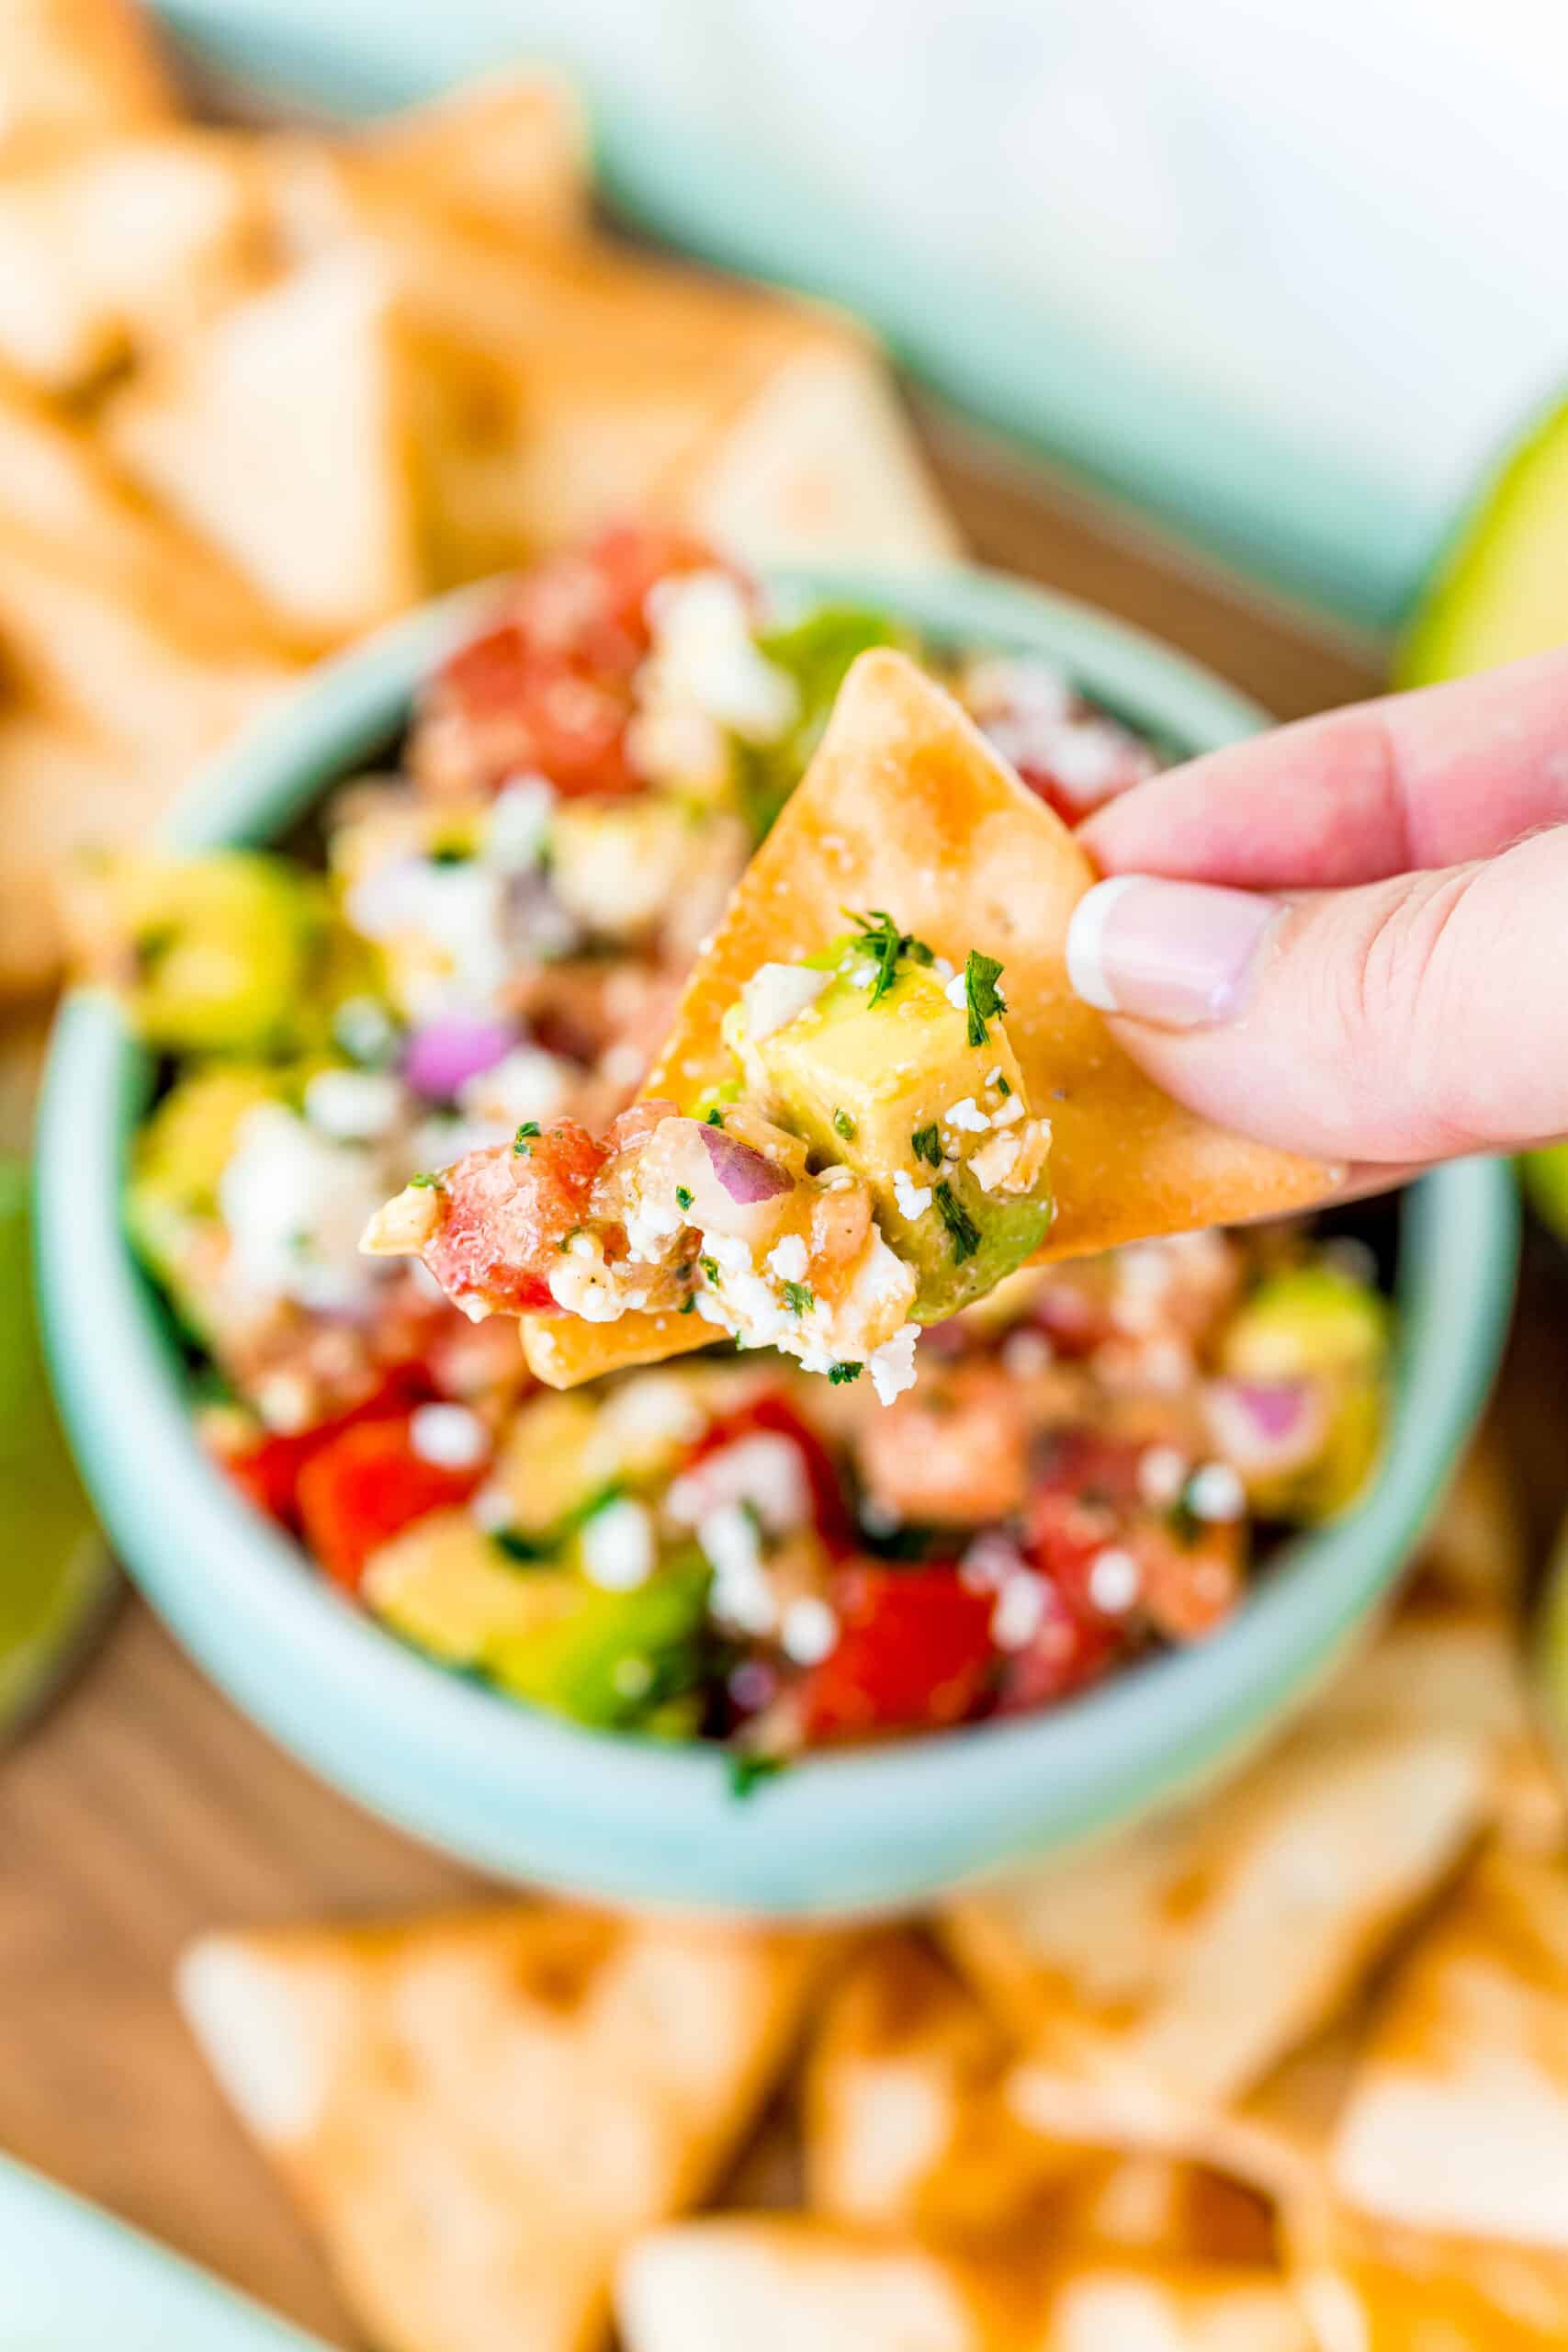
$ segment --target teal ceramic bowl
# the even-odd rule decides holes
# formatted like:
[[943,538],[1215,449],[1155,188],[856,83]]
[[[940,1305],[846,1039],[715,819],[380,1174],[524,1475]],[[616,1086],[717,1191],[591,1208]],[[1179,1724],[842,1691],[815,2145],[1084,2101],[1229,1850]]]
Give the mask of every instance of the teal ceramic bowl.
[[7,2352],[73,2352],[73,2347],[112,2346],[114,2352],[327,2352],[325,2347],[104,2212],[0,2156],[0,2343]]
[[[67,1424],[104,1519],[150,1601],[234,1702],[325,1778],[379,1813],[485,1869],[614,1899],[783,1915],[844,1913],[909,1905],[1133,1815],[1234,1755],[1313,1683],[1399,1572],[1472,1424],[1493,1376],[1510,1301],[1517,1211],[1506,1164],[1460,1163],[1427,1178],[1404,1199],[1399,1261],[1403,1339],[1392,1437],[1376,1487],[1356,1513],[1277,1555],[1236,1623],[1205,1646],[1164,1656],[1046,1715],[815,1758],[736,1801],[722,1755],[590,1733],[531,1712],[413,1655],[337,1595],[289,1542],[239,1501],[195,1441],[175,1355],[121,1230],[124,1151],[151,1074],[110,1001],[81,992],[65,1004],[49,1073],[41,1125],[39,1232],[47,1340]],[[400,727],[412,685],[467,624],[470,603],[427,610],[331,666],[197,784],[168,829],[183,847],[267,840],[296,820],[325,786],[385,750]],[[801,584],[901,609],[936,637],[1036,650],[1057,660],[1092,695],[1178,752],[1213,748],[1258,726],[1259,713],[1181,658],[1081,606],[974,571],[922,576],[852,574]]]

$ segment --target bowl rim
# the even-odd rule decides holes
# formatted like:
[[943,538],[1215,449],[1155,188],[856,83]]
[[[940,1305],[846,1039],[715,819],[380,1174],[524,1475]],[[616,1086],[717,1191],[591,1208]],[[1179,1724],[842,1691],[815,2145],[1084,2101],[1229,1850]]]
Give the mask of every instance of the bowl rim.
[[[1404,1566],[1481,1408],[1500,1353],[1512,1293],[1519,1217],[1507,1164],[1472,1159],[1433,1171],[1404,1196],[1399,1253],[1402,1344],[1392,1433],[1375,1485],[1353,1514],[1285,1545],[1229,1628],[1191,1650],[1168,1652],[1046,1713],[808,1758],[737,1804],[723,1752],[590,1731],[545,1715],[412,1651],[329,1585],[293,1542],[243,1503],[199,1447],[167,1341],[122,1229],[119,1191],[149,1066],[107,994],[78,989],[62,1007],[38,1127],[38,1268],[46,1339],[62,1412],[86,1480],[140,1586],[182,1642],[239,1705],[321,1776],[405,1828],[501,1876],[544,1880],[592,1896],[777,1915],[889,1909],[1109,1826],[1224,1763],[1324,1671]],[[993,574],[954,567],[916,573],[865,569],[767,572],[782,592],[883,603],[938,636],[1047,654],[1097,700],[1184,752],[1217,747],[1266,723],[1259,709],[1180,654],[1082,604]],[[271,838],[396,734],[414,683],[485,609],[489,585],[420,610],[321,668],[196,779],[163,831],[171,844],[191,849]]]

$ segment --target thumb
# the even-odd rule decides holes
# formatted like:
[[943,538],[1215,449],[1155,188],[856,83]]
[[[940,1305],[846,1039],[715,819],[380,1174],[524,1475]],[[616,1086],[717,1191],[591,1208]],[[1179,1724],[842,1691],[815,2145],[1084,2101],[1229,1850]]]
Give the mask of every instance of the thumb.
[[1511,1149],[1568,1133],[1568,825],[1533,835],[1489,861],[1332,892],[1274,898],[1185,881],[1123,874],[1095,887],[1076,910],[1067,942],[1068,972],[1078,995],[1112,1015],[1120,1042],[1170,1094],[1223,1125],[1282,1147],[1337,1160],[1416,1163],[1475,1151]]

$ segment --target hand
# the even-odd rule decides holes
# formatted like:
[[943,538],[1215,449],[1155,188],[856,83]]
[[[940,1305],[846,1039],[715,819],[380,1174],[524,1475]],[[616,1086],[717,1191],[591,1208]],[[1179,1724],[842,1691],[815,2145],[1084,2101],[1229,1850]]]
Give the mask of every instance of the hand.
[[1077,993],[1112,1015],[1120,1041],[1169,1093],[1230,1128],[1334,1161],[1379,1163],[1383,1182],[1431,1161],[1475,1151],[1511,1150],[1568,1133],[1568,649],[1468,680],[1331,713],[1225,749],[1156,777],[1100,811],[1083,830],[1088,851],[1108,876],[1078,906],[1068,938],[1069,972]]

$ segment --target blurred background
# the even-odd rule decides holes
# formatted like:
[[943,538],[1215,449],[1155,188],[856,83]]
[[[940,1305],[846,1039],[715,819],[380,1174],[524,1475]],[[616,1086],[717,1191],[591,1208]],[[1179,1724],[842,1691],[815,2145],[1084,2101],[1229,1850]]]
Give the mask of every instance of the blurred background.
[[[200,763],[321,655],[457,582],[530,559],[631,507],[736,537],[749,553],[945,561],[954,551],[1104,607],[1206,664],[1280,719],[1568,640],[1568,21],[1533,0],[10,0],[0,17],[0,2147],[340,2345],[588,2346],[604,2338],[607,2280],[645,2224],[719,2197],[728,2212],[808,2208],[805,2247],[760,2237],[675,2247],[624,2291],[629,2352],[719,2352],[773,2312],[780,2342],[1021,2351],[1133,2341],[1125,2303],[1043,2317],[1041,2247],[1159,2267],[1190,2290],[1217,2264],[1244,2305],[1235,2340],[1288,2352],[1568,2341],[1568,2224],[1560,2201],[1514,2242],[1494,2209],[1350,2210],[1298,2109],[1256,2135],[1258,2081],[1170,2131],[1099,2124],[1096,2166],[1073,2169],[1055,2112],[1020,2123],[1019,2082],[1042,2064],[1049,1939],[946,1917],[777,1967],[765,1941],[719,2091],[649,2159],[656,2190],[606,2220],[615,2099],[602,2095],[615,2048],[645,2064],[633,2026],[563,2052],[502,1984],[536,1999],[513,1905],[322,1786],[231,1709],[136,1600],[122,1594],[50,1407],[30,1292],[28,1162],[41,1062],[62,976],[59,872],[82,842],[141,842]],[[170,1995],[179,1956],[213,1930],[259,1931],[242,1957],[322,1970],[335,2017],[366,2015],[431,1951],[425,1921],[446,1905],[493,1917],[502,1958],[471,1963],[496,2011],[470,2063],[420,2077],[407,2111],[442,2292],[468,2278],[445,2187],[485,2172],[504,2129],[475,2116],[487,2054],[514,2028],[521,2105],[593,2083],[609,2122],[580,2154],[589,2250],[565,2318],[484,2270],[472,2312],[388,2321],[401,2257],[344,2211],[310,2159],[276,2166],[242,2135]],[[1517,1313],[1492,1423],[1481,1576],[1491,1633],[1505,1621],[1509,1735],[1568,1720],[1568,1613],[1547,1571],[1567,1493],[1560,1402],[1568,1366],[1568,1158],[1538,1154],[1521,1174],[1531,1209]],[[1554,1752],[1532,1747],[1496,1783],[1510,1791],[1414,1873],[1384,1928],[1483,1939],[1568,2033],[1568,1951],[1559,1922],[1546,1960],[1520,1961],[1517,1913],[1556,1921],[1561,1867]],[[351,130],[480,75],[547,65],[564,76],[567,111],[429,138],[361,175]],[[1359,1954],[1282,2052],[1315,2060],[1390,1993],[1391,1957]],[[828,300],[860,328],[813,324],[665,266],[686,260]],[[0,2264],[0,2342],[68,2341],[74,2311],[52,2255],[9,2335]],[[1489,2041],[1472,2102],[1427,2127],[1451,2143],[1472,2128],[1509,2140]],[[716,1998],[708,1949],[668,1953],[648,1931],[682,2015]],[[843,2121],[864,2081],[869,2140],[903,2152],[868,2191]],[[344,2064],[342,2144],[375,2143],[386,2111]],[[1208,2346],[1160,2270],[1155,2346]],[[1568,2069],[1544,2066],[1550,2160],[1568,2163]],[[547,2135],[507,2152],[507,2197],[564,2163]],[[925,2158],[906,2163],[911,2097],[942,2117]],[[833,2232],[868,2229],[895,2269],[867,2274]],[[197,2024],[254,2128],[254,2103],[221,2062],[229,2011]],[[34,2236],[0,2173],[0,2248]],[[768,407],[798,359],[832,390]],[[1419,1611],[1468,1573],[1426,1564]],[[174,2289],[141,2288],[150,2346]],[[399,1923],[368,1952],[341,1923]],[[310,280],[275,336],[266,304]]]

